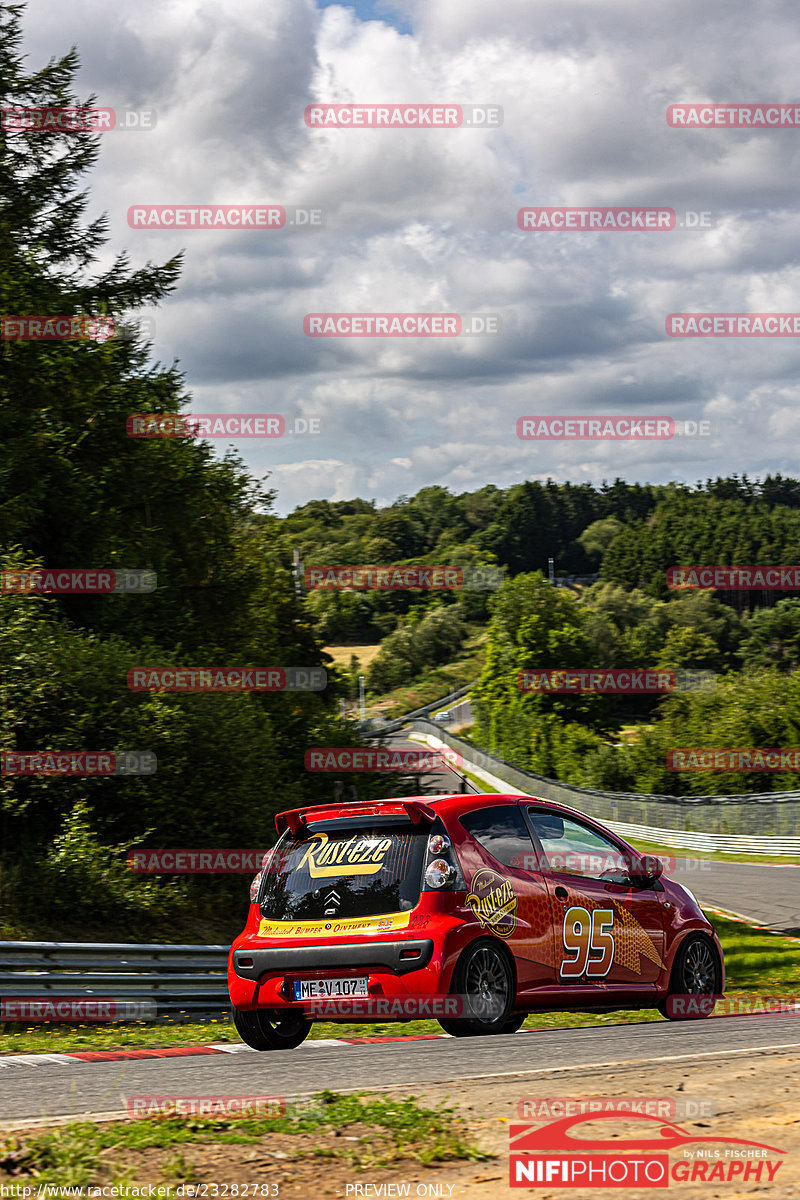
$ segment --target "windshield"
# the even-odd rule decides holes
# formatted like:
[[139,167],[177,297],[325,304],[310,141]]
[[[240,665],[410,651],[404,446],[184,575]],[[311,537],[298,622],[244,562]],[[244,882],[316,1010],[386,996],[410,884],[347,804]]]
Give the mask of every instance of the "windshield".
[[409,825],[369,827],[364,828],[300,830],[295,836],[287,830],[278,841],[264,871],[260,904],[263,917],[280,920],[364,917],[407,911],[413,908],[420,899],[422,869],[428,830]]

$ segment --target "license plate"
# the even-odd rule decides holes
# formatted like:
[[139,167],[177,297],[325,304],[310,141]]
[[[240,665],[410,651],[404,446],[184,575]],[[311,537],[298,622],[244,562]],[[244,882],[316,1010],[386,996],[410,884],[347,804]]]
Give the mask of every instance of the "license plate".
[[318,979],[294,981],[294,1000],[301,1000],[319,998],[336,998],[349,997],[360,998],[368,996],[368,977],[363,977],[350,978]]

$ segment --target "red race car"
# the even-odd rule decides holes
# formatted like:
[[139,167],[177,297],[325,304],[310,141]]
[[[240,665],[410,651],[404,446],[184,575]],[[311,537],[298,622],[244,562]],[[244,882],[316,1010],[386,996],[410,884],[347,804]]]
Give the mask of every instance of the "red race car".
[[257,1050],[292,1048],[304,1041],[315,1019],[344,1022],[436,1017],[446,1032],[456,1036],[515,1032],[533,1010],[604,1011],[655,1007],[671,1018],[706,1015],[714,1005],[683,1001],[684,996],[718,996],[724,991],[724,961],[718,937],[690,891],[663,876],[660,860],[640,853],[596,821],[566,806],[525,796],[471,794],[307,807],[277,815],[278,839],[252,884],[248,923],[229,951],[228,978],[234,1024],[244,1041]]

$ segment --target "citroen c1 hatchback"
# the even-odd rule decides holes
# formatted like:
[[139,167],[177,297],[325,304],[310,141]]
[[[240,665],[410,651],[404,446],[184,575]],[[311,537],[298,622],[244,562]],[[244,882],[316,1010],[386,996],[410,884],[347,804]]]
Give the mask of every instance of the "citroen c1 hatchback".
[[244,1041],[259,1050],[297,1047],[316,1020],[347,1022],[436,1017],[446,1032],[456,1036],[516,1032],[528,1014],[537,1010],[602,1011],[656,1007],[669,1018],[706,1015],[714,1004],[687,1004],[674,998],[719,995],[724,989],[724,959],[716,933],[689,890],[662,876],[662,862],[637,851],[597,821],[563,805],[520,795],[470,794],[308,807],[277,815],[278,838],[253,883],[247,925],[230,949],[228,973],[233,1022]]

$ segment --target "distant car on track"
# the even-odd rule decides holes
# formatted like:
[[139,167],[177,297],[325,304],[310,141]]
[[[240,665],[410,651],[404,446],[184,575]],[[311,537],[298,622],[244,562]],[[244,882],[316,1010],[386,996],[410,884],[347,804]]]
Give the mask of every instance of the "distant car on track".
[[531,1011],[606,1011],[655,1007],[674,1020],[700,1006],[670,1005],[671,996],[722,994],[725,980],[722,950],[714,930],[689,890],[662,876],[662,862],[637,851],[597,821],[563,805],[519,795],[460,794],[305,807],[277,815],[278,839],[252,884],[247,926],[230,948],[228,978],[234,1024],[245,1042],[259,1050],[294,1048],[305,1039],[314,1020],[380,1021],[435,1015],[446,1032],[458,1036],[516,1032]]

